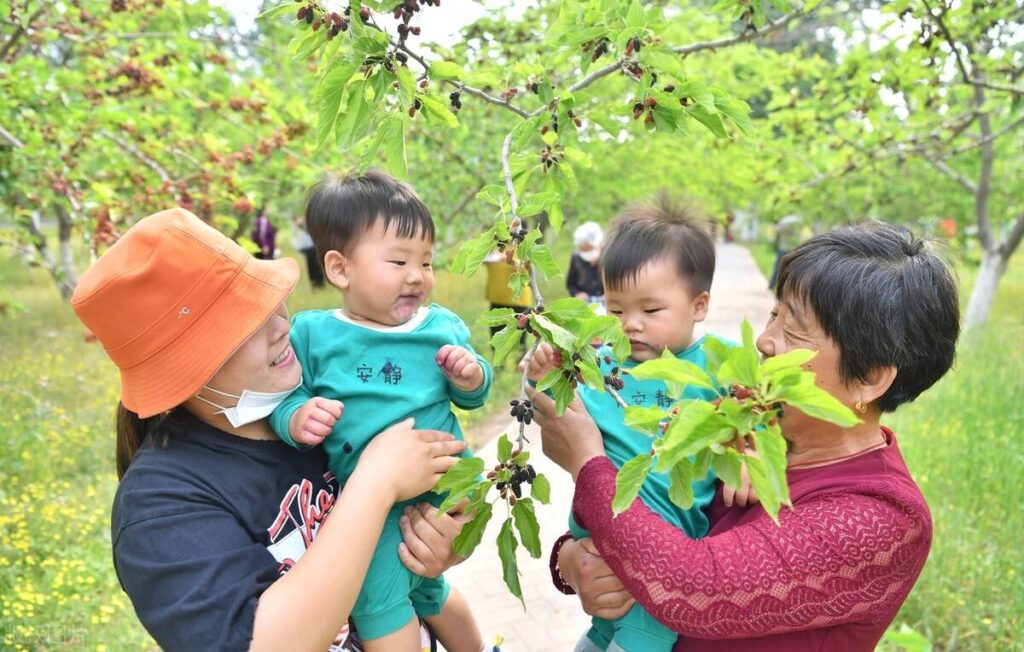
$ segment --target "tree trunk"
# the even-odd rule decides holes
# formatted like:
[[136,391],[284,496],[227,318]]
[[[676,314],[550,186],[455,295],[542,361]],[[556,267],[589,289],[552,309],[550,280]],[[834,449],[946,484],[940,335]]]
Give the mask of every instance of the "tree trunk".
[[60,285],[61,294],[65,300],[69,300],[72,292],[77,284],[77,276],[75,271],[71,239],[73,223],[71,215],[61,206],[58,211],[59,229],[59,251],[63,281]]
[[969,299],[965,320],[963,327],[966,332],[983,326],[987,321],[999,282],[1006,270],[1008,261],[1001,251],[986,251],[983,255],[982,262]]

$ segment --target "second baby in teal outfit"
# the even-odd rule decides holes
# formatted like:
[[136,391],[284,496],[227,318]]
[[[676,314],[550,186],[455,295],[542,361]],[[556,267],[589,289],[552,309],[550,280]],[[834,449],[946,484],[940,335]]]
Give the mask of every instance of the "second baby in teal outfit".
[[[271,415],[271,425],[283,440],[296,447],[323,444],[330,468],[343,485],[353,471],[361,453],[376,433],[411,416],[417,428],[450,432],[462,440],[462,433],[450,403],[469,410],[484,405],[493,378],[489,363],[470,348],[468,328],[457,315],[439,305],[423,306],[432,288],[434,227],[429,211],[409,186],[377,171],[323,182],[312,190],[307,204],[306,222],[327,279],[343,292],[343,308],[301,312],[293,318],[291,344],[303,369],[303,383]],[[427,621],[448,651],[479,652],[484,645],[466,601],[442,578],[423,578],[412,573],[401,562],[397,550],[401,539],[400,521],[405,506],[425,500],[439,506],[443,496],[432,493],[395,505],[387,518],[351,616],[367,652],[388,651],[411,652],[420,650],[418,617]]]
[[[715,265],[715,248],[704,226],[664,200],[658,204],[641,205],[627,210],[614,221],[601,257],[607,311],[618,318],[631,344],[630,359],[622,363],[620,371],[628,371],[639,363],[659,357],[666,348],[678,358],[705,368],[704,338],[694,337],[694,326],[707,316],[710,287]],[[626,615],[614,621],[593,617],[592,626],[575,649],[580,652],[598,650],[638,652],[669,652],[678,636],[635,604]],[[705,511],[716,493],[713,473],[693,483],[694,505],[682,510],[669,499],[669,474],[650,472],[638,496],[654,512],[695,539],[707,535],[709,524]],[[651,452],[652,437],[625,426],[623,409],[609,393],[580,386],[579,396],[601,431],[607,456],[619,467],[638,454]],[[625,373],[619,395],[628,405],[669,407],[673,403],[662,380],[639,380]],[[540,379],[558,363],[550,347],[541,346],[531,362],[530,378]],[[711,391],[690,385],[684,389],[683,398],[711,400],[718,395]],[[598,353],[603,375],[609,376],[618,364],[606,347]],[[576,540],[590,536],[570,518],[570,532]]]

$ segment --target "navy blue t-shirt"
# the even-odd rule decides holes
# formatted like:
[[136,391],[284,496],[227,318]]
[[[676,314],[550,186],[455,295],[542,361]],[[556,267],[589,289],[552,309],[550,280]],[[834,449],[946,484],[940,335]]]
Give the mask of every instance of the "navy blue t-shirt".
[[[255,441],[224,433],[179,410],[164,425],[166,436],[147,441],[136,454],[116,492],[111,522],[114,564],[120,583],[131,599],[139,619],[164,650],[248,650],[259,596],[301,557],[338,496],[338,481],[327,470],[326,458],[319,449],[303,453],[277,440]],[[352,649],[351,636],[342,649]],[[346,637],[343,629],[338,644]]]

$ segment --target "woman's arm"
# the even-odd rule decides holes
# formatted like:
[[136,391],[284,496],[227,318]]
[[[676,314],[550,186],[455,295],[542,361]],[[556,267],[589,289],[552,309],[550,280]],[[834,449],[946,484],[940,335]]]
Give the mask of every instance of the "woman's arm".
[[296,565],[263,593],[257,605],[251,650],[326,650],[346,621],[359,591],[387,513],[396,501],[413,497],[427,491],[456,460],[452,456],[464,450],[465,443],[453,439],[450,434],[433,431],[409,431],[410,419],[379,434],[366,449],[316,538]]
[[588,529],[603,558],[632,595],[653,616],[678,633],[695,638],[739,638],[781,633],[853,622],[877,622],[894,614],[916,580],[930,547],[931,529],[927,514],[910,508],[898,499],[879,494],[853,493],[825,496],[802,502],[780,513],[778,527],[766,516],[719,534],[694,541],[636,500],[630,509],[613,518],[610,507],[615,491],[616,467],[606,458],[600,457],[587,462],[578,475],[573,511],[578,522]]

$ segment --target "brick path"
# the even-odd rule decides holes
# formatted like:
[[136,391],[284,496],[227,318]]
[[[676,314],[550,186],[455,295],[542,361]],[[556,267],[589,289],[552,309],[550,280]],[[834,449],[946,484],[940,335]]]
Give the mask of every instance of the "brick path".
[[[490,645],[497,633],[504,637],[503,652],[571,652],[575,643],[589,625],[589,617],[582,612],[577,597],[561,595],[552,586],[547,564],[547,554],[554,540],[567,529],[566,519],[572,498],[572,483],[569,475],[543,457],[540,451],[540,433],[534,424],[527,431],[533,453],[531,461],[540,473],[546,474],[552,482],[552,503],[538,508],[544,556],[539,561],[520,554],[521,581],[527,611],[508,593],[500,576],[500,563],[494,542],[501,519],[495,514],[482,543],[471,559],[445,573],[450,582],[464,593],[478,621],[486,643]],[[718,246],[718,263],[711,294],[709,318],[697,327],[699,333],[711,332],[735,340],[740,340],[740,324],[745,315],[750,320],[757,334],[763,326],[774,301],[766,282],[747,250],[736,244],[724,244]],[[476,441],[488,441],[477,453],[486,460],[495,460],[497,436],[516,432],[514,420],[493,432],[475,433]]]

